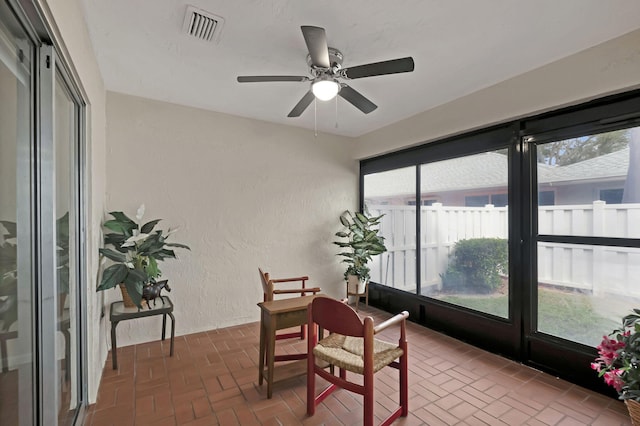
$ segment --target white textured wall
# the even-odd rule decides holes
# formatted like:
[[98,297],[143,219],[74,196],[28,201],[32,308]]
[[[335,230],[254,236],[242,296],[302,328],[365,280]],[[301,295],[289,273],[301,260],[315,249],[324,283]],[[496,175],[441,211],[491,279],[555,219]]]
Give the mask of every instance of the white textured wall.
[[[361,159],[439,139],[448,136],[506,121],[583,102],[599,97],[640,87],[640,29],[625,35],[469,95],[401,121],[358,138],[354,150],[355,158]],[[455,85],[456,81],[446,81],[441,84]]]
[[[316,138],[310,131],[109,92],[107,96],[107,210],[124,210],[133,217],[140,203],[146,204],[146,219],[161,218],[160,228],[180,226],[174,241],[188,244],[193,251],[179,251],[180,260],[167,260],[160,265],[173,290],[170,295],[175,305],[176,331],[178,335],[258,320],[262,293],[257,268],[261,266],[275,277],[306,275],[327,294],[341,297],[343,290],[342,269],[332,235],[340,228],[338,216],[344,209],[356,207],[358,167],[350,152],[350,139],[319,134]],[[118,345],[125,345],[158,339],[161,319],[154,317],[120,323],[118,327]],[[106,291],[108,301],[120,299],[119,289]]]
[[86,169],[88,181],[87,198],[88,217],[87,236],[87,248],[89,255],[89,261],[86,281],[88,298],[86,307],[88,328],[87,332],[88,374],[88,390],[90,402],[94,402],[96,397],[103,367],[107,356],[106,340],[108,320],[100,317],[102,304],[100,296],[95,293],[95,279],[98,269],[97,251],[102,239],[100,224],[102,220],[105,191],[105,133],[106,105],[104,85],[95,57],[81,10],[79,0],[41,0],[41,6],[56,35],[57,42],[61,45],[65,57],[74,69],[80,81],[78,82],[84,92],[88,104],[86,117],[87,129],[87,160]]

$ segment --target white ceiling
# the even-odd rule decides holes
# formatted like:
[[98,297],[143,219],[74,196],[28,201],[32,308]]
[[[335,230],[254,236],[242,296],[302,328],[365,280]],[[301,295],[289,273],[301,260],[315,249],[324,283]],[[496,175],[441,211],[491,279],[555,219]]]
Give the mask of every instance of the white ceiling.
[[[350,136],[359,136],[634,30],[640,27],[640,0],[404,0],[396,2],[373,0],[82,0],[90,35],[107,90],[273,122],[314,129],[313,103],[299,118],[286,118],[289,112],[309,88],[309,82],[236,83],[237,75],[307,75],[306,47],[300,28],[301,24],[325,27],[329,46],[342,50],[345,67],[409,56],[415,60],[415,72],[366,78],[350,81],[350,85],[379,106],[367,116],[342,99],[337,102],[337,128],[335,101],[317,102],[317,131]],[[184,34],[182,30],[185,11],[189,4],[222,17],[225,23],[217,43],[207,43]]]

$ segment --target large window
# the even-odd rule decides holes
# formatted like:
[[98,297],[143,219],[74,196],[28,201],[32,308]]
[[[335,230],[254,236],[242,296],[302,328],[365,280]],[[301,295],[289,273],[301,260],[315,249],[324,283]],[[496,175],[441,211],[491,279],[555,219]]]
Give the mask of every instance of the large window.
[[[429,163],[421,165],[421,197],[432,197],[442,201],[421,208],[421,294],[450,303],[501,317],[508,317],[509,296],[508,279],[508,210],[506,205],[508,182],[508,156],[502,151],[492,151]],[[491,195],[469,195],[481,192],[499,191],[504,193],[501,205],[490,204]]]
[[[637,222],[640,217],[640,164],[632,160],[633,151],[640,150],[640,127],[558,140],[537,145],[537,178],[539,191],[554,187],[555,196],[554,205],[539,205],[537,211],[539,240],[537,244],[538,331],[591,346],[597,345],[603,335],[619,325],[620,317],[640,305],[640,290],[636,284],[640,271],[640,249],[626,246],[615,246],[616,239],[640,238],[640,227]],[[600,189],[615,186],[625,189]]]
[[[589,369],[602,336],[620,324],[621,318],[640,305],[640,291],[635,282],[640,273],[640,156],[640,90],[426,144],[361,162],[363,200],[368,206],[389,206],[390,254],[380,257],[381,274],[372,281],[370,303],[391,311],[406,309],[417,322],[601,391],[602,381]],[[399,265],[416,269],[415,283],[402,274],[386,273]]]
[[371,263],[371,280],[377,283],[413,293],[416,291],[416,167],[408,167],[391,171],[369,174],[365,176],[364,197],[366,207],[373,216],[384,215],[380,225],[380,233],[385,239],[387,252],[375,257]]

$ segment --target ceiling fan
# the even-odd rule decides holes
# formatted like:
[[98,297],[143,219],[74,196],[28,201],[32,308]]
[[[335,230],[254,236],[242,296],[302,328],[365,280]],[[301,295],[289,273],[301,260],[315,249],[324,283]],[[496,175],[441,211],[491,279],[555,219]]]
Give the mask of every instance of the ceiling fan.
[[414,71],[414,62],[412,57],[407,57],[346,68],[342,68],[343,56],[339,50],[327,46],[326,36],[324,28],[312,26],[302,26],[301,28],[308,51],[307,60],[311,77],[307,76],[237,76],[238,83],[262,82],[304,82],[311,81],[311,87],[298,103],[294,107],[287,117],[299,117],[315,98],[322,100],[329,100],[338,95],[366,114],[370,113],[377,108],[375,104],[347,84],[341,81],[381,75],[409,72]]

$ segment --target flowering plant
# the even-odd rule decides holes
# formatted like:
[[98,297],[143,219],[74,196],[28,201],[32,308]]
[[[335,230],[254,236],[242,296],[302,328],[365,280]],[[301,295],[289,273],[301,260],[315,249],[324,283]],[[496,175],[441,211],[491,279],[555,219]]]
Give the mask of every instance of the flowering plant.
[[599,356],[591,364],[591,368],[598,372],[599,377],[603,377],[606,384],[615,388],[622,400],[631,399],[640,401],[640,309],[634,309],[632,314],[625,316],[622,321],[622,327],[603,337],[601,344],[597,346]]
[[108,213],[115,218],[107,221],[102,225],[113,232],[104,235],[105,245],[110,245],[114,248],[100,248],[99,253],[115,263],[105,269],[97,291],[112,288],[121,283],[125,286],[129,295],[135,304],[140,306],[144,285],[151,282],[162,275],[157,262],[170,258],[177,258],[172,248],[182,248],[190,250],[187,245],[167,242],[167,238],[177,230],[170,230],[166,233],[161,230],[153,230],[160,219],[153,220],[141,225],[145,209],[144,204],[138,209],[135,222],[122,212],[115,211]]

